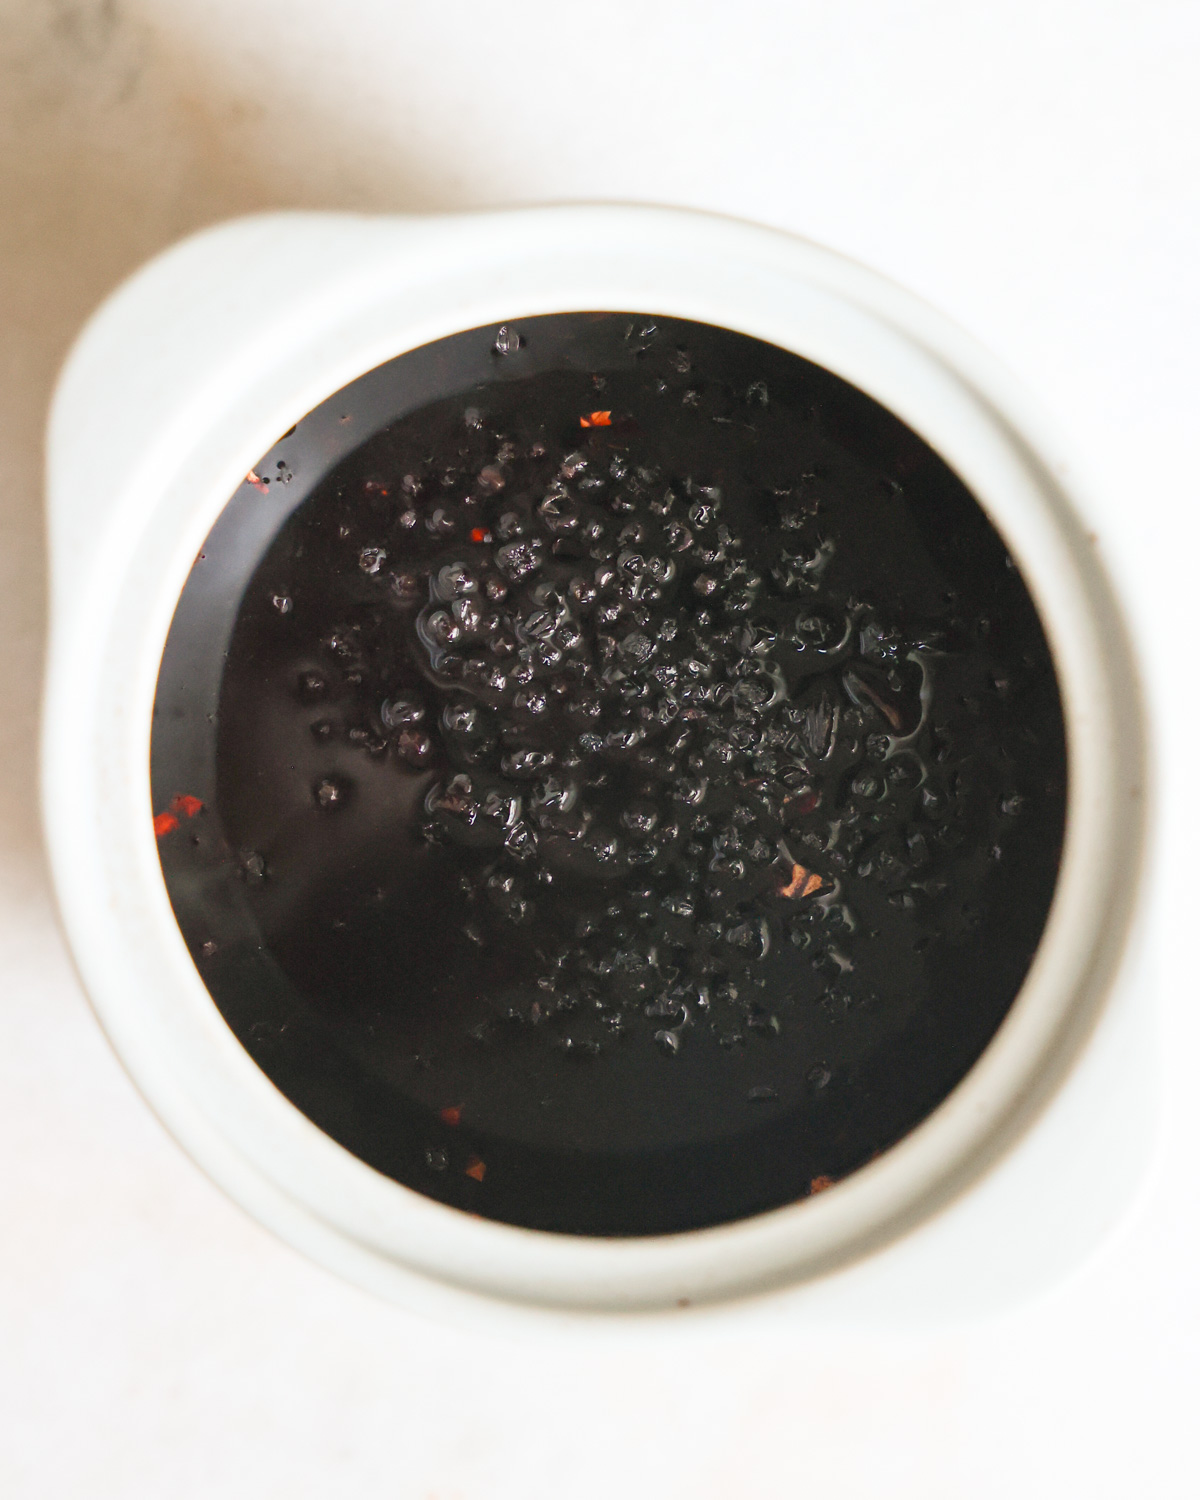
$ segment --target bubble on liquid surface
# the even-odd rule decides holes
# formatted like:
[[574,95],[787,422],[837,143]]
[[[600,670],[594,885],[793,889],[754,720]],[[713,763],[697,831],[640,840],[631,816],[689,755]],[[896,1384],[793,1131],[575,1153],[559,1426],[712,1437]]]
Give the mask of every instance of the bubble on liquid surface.
[[520,333],[506,325],[501,325],[498,330],[492,347],[495,354],[502,356],[516,352],[524,342]]

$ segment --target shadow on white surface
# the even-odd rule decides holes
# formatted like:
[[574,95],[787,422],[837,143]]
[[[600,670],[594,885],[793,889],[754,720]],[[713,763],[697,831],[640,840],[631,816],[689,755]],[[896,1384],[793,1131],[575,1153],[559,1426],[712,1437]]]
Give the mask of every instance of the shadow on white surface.
[[0,17],[0,327],[3,331],[0,400],[0,638],[5,640],[4,712],[0,719],[0,923],[8,927],[12,910],[43,899],[44,882],[35,796],[34,747],[44,628],[41,450],[46,408],[58,365],[85,318],[115,285],[149,256],[195,228],[239,213],[273,207],[349,207],[416,209],[453,206],[437,163],[412,163],[382,138],[369,151],[347,122],[330,119],[293,97],[276,134],[255,132],[264,108],[232,78],[215,41],[207,56],[196,28],[172,32],[170,11],[158,6],[153,26],[109,2],[5,0]]

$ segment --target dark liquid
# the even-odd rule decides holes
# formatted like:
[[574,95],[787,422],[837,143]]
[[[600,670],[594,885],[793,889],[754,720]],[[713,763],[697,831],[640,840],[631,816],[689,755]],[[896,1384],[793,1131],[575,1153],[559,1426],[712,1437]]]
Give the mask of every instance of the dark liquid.
[[375,370],[310,415],[265,458],[222,513],[185,588],[163,658],[151,760],[156,812],[177,809],[159,844],[180,927],[216,1004],[262,1070],[317,1125],[381,1172],[442,1201],[513,1224],[592,1235],[665,1233],[735,1219],[791,1201],[847,1174],[898,1140],[947,1096],[983,1050],[1020,988],[1045,922],[1059,863],[1065,800],[1064,729],[1052,663],[1032,602],[998,535],[960,481],[920,439],[863,394],[795,355],[703,324],[579,313],[457,335]]

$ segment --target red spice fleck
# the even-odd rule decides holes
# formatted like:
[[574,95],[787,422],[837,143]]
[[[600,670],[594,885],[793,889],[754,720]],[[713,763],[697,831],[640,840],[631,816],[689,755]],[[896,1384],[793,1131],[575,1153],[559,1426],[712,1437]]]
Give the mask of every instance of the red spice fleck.
[[245,477],[245,481],[264,494],[268,492],[268,481],[261,477],[252,468]]
[[811,813],[816,809],[820,801],[820,794],[814,791],[808,791],[795,797],[786,799],[787,805],[794,807],[799,814],[804,815]]
[[178,819],[172,814],[167,812],[156,815],[153,821],[153,827],[156,838],[161,838],[174,831],[179,827]]
[[460,1123],[462,1114],[462,1106],[448,1106],[439,1110],[439,1118],[446,1124],[450,1126],[456,1126]]
[[485,543],[490,542],[491,538],[489,532],[484,528],[472,528],[470,535],[470,540],[474,543]]
[[811,1180],[810,1187],[810,1194],[814,1195],[823,1191],[833,1186],[836,1180],[832,1177],[827,1175],[819,1175]]
[[464,1170],[466,1175],[479,1182],[484,1180],[486,1166],[483,1160],[475,1155],[469,1158],[468,1164]]
[[200,799],[188,794],[181,794],[172,799],[171,806],[172,812],[181,813],[189,819],[193,818],[204,809],[204,804]]
[[612,426],[612,416],[611,411],[594,411],[588,415],[580,417],[580,426],[586,428]]

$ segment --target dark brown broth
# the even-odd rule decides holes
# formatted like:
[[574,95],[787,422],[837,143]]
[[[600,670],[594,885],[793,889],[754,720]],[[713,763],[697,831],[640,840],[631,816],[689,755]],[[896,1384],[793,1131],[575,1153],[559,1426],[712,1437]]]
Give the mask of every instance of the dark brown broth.
[[1021,985],[1044,924],[1057,873],[1066,794],[1062,717],[1052,663],[1032,602],[1000,539],[970,494],[926,444],[862,393],[799,357],[723,329],[638,315],[577,313],[470,332],[403,356],[325,402],[267,455],[216,524],[185,588],[162,662],[151,759],[156,812],[184,793],[206,805],[159,841],[178,922],[217,1005],[258,1064],[309,1118],[380,1171],[445,1202],[515,1224],[590,1234],[657,1234],[735,1219],[790,1201],[850,1172],[903,1136],[949,1093],[986,1046]]

